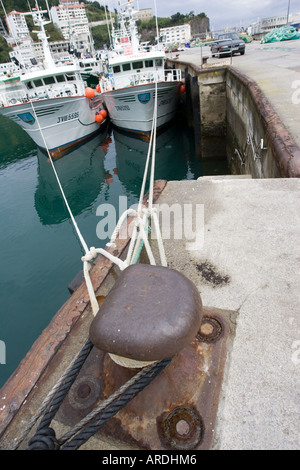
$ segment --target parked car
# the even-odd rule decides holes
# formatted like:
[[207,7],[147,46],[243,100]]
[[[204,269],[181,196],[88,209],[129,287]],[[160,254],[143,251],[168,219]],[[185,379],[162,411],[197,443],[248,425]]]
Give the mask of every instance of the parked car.
[[224,33],[218,35],[217,41],[214,41],[211,45],[211,51],[213,58],[217,55],[220,57],[237,53],[244,55],[245,53],[245,42],[235,33]]

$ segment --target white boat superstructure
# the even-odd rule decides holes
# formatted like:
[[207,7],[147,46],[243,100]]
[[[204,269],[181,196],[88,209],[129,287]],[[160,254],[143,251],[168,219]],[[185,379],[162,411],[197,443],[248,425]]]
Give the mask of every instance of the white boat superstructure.
[[125,5],[125,11],[121,13],[120,28],[112,33],[113,46],[112,50],[108,55],[106,66],[106,73],[100,78],[100,88],[111,120],[114,125],[124,130],[146,134],[150,133],[152,125],[155,95],[155,89],[157,85],[157,128],[161,127],[171,121],[175,115],[178,101],[179,90],[182,83],[181,70],[175,69],[165,70],[165,52],[157,40],[157,45],[142,47],[139,43],[135,18],[135,11],[133,7],[133,0],[128,0]]
[[53,157],[59,157],[95,134],[105,122],[105,112],[104,117],[99,119],[99,112],[102,107],[102,99],[91,94],[86,96],[86,84],[81,75],[82,70],[78,62],[74,61],[67,65],[58,66],[54,61],[51,55],[44,27],[46,23],[42,18],[40,11],[38,11],[39,24],[41,29],[39,36],[43,43],[45,58],[44,67],[39,66],[30,70],[26,69],[24,73],[9,79],[3,79],[0,83],[0,113],[16,122],[34,141],[40,147],[49,151]]

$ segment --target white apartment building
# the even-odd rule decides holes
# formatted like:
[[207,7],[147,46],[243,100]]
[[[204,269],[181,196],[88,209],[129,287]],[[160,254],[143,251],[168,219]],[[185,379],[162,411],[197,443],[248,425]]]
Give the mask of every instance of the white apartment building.
[[263,33],[267,33],[273,29],[281,27],[286,25],[287,23],[287,15],[282,15],[278,16],[274,16],[261,19],[261,32]]
[[[247,30],[249,35],[258,36],[262,36],[273,30],[273,29],[282,27],[287,25],[287,15],[283,15],[264,18],[250,25]],[[293,26],[296,28],[300,28],[300,15],[299,13],[295,15],[289,15],[288,24]]]
[[15,41],[21,41],[30,38],[30,34],[25,18],[24,14],[14,10],[9,13],[8,14],[6,18],[7,27],[9,32],[10,37]]
[[57,25],[60,29],[66,41],[70,39],[70,32],[72,31],[75,40],[84,40],[87,42],[89,42],[90,35],[87,16],[86,15],[85,8],[84,4],[76,3],[73,4],[69,3],[62,3],[57,6],[52,7],[50,11],[51,16],[53,23]]
[[180,25],[172,27],[162,28],[160,30],[160,36],[165,36],[164,44],[184,44],[188,43],[191,39],[191,26],[188,24],[183,24],[185,25]]
[[76,5],[74,4],[78,5],[80,3],[79,0],[60,0],[59,3],[63,5]]

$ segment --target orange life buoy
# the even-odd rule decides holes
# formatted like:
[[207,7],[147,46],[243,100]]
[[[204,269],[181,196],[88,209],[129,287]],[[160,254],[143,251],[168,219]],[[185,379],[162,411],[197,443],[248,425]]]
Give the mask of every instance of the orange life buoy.
[[102,123],[104,119],[102,115],[97,113],[95,116],[95,121],[98,123]]
[[90,99],[94,97],[95,95],[95,90],[89,87],[86,87],[85,90],[85,96]]

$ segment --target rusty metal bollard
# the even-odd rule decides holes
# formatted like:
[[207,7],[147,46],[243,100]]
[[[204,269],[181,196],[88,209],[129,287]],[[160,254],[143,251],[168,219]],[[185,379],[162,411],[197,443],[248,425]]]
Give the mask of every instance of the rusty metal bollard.
[[230,328],[224,316],[212,309],[204,308],[198,290],[185,276],[174,270],[157,266],[139,264],[130,266],[123,271],[101,306],[90,327],[90,340],[95,345],[62,406],[60,420],[71,426],[105,400],[137,374],[137,368],[172,357],[170,364],[123,408],[107,422],[97,436],[109,436],[128,445],[143,449],[175,449],[179,450],[198,449],[210,449],[213,442],[219,398],[226,356],[226,346]]
[[200,327],[202,318],[202,304],[200,295],[192,282],[179,272],[165,267],[139,264],[129,266],[123,271],[105,300],[90,327],[90,339],[95,346],[102,351],[110,353],[113,359],[119,357],[137,361],[146,362],[156,361],[174,356],[194,339]]

